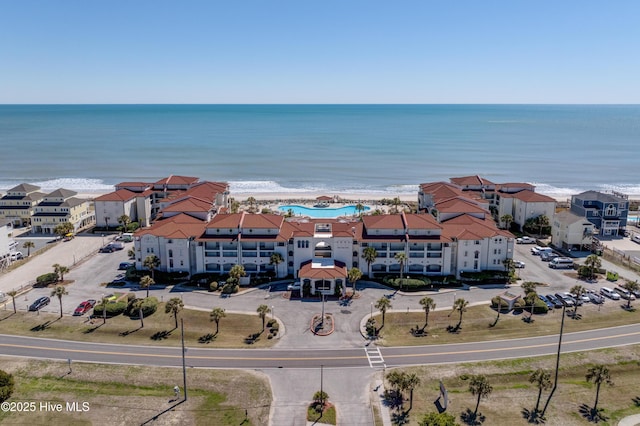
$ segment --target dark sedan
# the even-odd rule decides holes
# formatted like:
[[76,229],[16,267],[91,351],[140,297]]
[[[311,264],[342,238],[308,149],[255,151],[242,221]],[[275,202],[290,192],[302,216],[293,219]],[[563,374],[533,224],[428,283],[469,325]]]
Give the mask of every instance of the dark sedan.
[[29,311],[38,311],[42,308],[50,303],[50,298],[48,297],[40,297],[29,306]]

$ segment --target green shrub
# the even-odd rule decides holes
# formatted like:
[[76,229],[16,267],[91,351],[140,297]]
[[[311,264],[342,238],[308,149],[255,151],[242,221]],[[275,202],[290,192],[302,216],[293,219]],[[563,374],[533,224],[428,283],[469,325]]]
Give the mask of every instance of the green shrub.
[[239,285],[232,281],[233,282],[227,282],[222,288],[222,293],[225,294],[232,294],[237,293],[239,289]]
[[[142,312],[144,317],[147,317],[151,315],[156,312],[158,305],[158,301],[156,297],[148,297],[143,299],[142,306]],[[133,299],[128,303],[124,312],[125,316],[132,316],[137,317],[139,313],[138,308],[134,307],[135,303],[140,299]]]
[[494,309],[498,309],[498,306],[500,306],[500,311],[508,309],[509,305],[507,301],[503,300],[500,296],[495,296],[495,297],[491,299],[491,307]]
[[57,273],[53,272],[50,273],[48,273],[38,276],[36,279],[36,285],[39,286],[46,286],[52,283],[58,282],[59,276]]
[[[127,307],[127,302],[123,301],[117,301],[119,302],[106,303],[106,316],[109,318],[114,317],[120,315],[124,313]],[[103,305],[100,303],[95,305],[94,310],[93,317],[103,317]]]
[[13,375],[2,370],[0,370],[0,402],[3,402],[10,398],[13,392],[14,388],[14,380]]
[[209,291],[216,291],[218,288],[218,282],[216,281],[212,281],[209,285]]

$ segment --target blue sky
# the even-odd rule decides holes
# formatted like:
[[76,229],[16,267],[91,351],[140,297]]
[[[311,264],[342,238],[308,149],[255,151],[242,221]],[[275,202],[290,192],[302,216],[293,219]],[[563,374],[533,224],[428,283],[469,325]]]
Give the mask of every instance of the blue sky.
[[455,1],[257,0],[253,1],[75,0],[0,0],[0,103],[640,103],[640,1]]

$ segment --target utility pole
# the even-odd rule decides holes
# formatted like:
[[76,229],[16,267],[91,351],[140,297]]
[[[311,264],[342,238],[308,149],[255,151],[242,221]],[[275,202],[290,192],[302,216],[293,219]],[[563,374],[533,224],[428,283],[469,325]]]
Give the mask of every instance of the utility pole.
[[323,383],[323,365],[321,365],[321,375],[320,388],[321,402],[322,400],[321,407],[321,413],[323,413],[324,407],[324,402]]
[[541,414],[541,418],[544,418],[544,415],[552,397],[557,387],[558,382],[559,366],[562,340],[564,324],[566,305],[563,304],[561,324],[559,339],[558,345],[555,375],[554,385],[551,391]]
[[184,401],[188,400],[187,399],[187,387],[186,366],[186,361],[185,357],[186,351],[184,341],[184,325],[183,318],[181,318],[181,334],[182,356],[183,378],[184,397]]

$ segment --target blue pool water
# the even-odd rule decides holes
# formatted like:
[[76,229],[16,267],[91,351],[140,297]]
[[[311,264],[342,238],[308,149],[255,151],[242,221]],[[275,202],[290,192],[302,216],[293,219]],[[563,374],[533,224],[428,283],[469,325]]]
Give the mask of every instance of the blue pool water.
[[[286,213],[291,209],[296,216],[302,215],[317,218],[335,218],[341,216],[352,216],[359,213],[354,205],[345,206],[340,208],[315,208],[296,205],[284,205],[278,207],[278,210]],[[364,205],[364,212],[370,210],[370,207]]]

